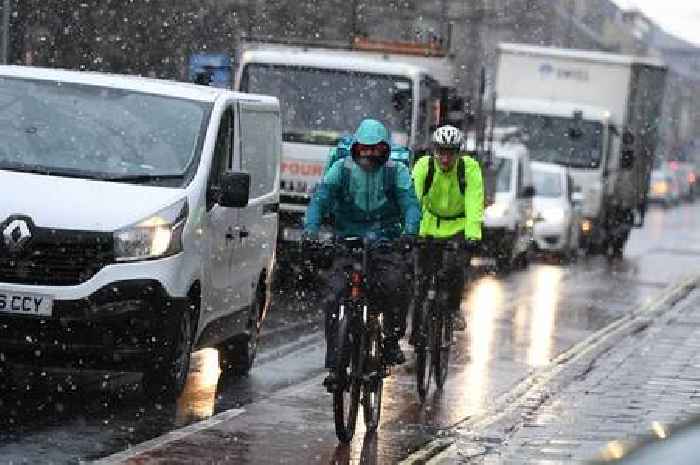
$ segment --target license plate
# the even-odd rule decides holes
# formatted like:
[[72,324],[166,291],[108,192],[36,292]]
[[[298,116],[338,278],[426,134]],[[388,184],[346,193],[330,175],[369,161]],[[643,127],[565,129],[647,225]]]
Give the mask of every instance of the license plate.
[[52,316],[53,298],[46,295],[18,292],[0,289],[0,313],[19,315],[40,316]]

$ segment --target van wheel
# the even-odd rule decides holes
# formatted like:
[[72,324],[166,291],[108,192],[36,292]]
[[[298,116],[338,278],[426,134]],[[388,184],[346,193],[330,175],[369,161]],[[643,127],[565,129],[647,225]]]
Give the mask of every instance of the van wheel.
[[182,310],[180,318],[171,342],[171,347],[163,357],[155,362],[143,373],[142,384],[144,390],[149,396],[173,398],[179,395],[184,388],[187,379],[194,340],[195,329],[194,316],[189,307]]
[[262,321],[267,311],[269,304],[269,294],[263,278],[261,280],[254,295],[246,328],[246,333],[240,334],[233,337],[219,347],[220,365],[223,372],[238,375],[247,375],[253,365],[257,350],[258,338]]

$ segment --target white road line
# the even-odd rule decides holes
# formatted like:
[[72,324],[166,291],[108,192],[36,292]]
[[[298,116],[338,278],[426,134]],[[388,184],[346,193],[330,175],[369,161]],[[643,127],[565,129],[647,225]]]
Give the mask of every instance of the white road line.
[[95,461],[81,461],[80,463],[86,465],[114,465],[123,463],[136,456],[162,447],[168,444],[227,421],[244,413],[246,409],[231,409],[220,413],[207,419],[167,433],[161,436],[139,444],[126,450]]

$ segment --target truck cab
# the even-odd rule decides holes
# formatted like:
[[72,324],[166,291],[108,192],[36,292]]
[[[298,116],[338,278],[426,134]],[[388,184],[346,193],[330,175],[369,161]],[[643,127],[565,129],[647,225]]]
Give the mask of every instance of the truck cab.
[[582,192],[581,214],[587,220],[586,227],[582,231],[582,243],[586,245],[595,239],[590,235],[596,231],[591,227],[592,222],[599,218],[605,206],[604,199],[613,195],[618,173],[613,173],[605,168],[614,164],[615,148],[620,142],[617,130],[610,122],[609,113],[604,109],[564,102],[553,103],[524,99],[505,99],[497,101],[496,125],[500,126],[520,128],[521,136],[528,148],[531,161],[535,162],[552,163],[567,167],[577,189]]
[[414,154],[428,150],[432,130],[438,123],[441,84],[433,73],[420,65],[378,53],[372,54],[349,50],[312,48],[299,46],[264,44],[248,44],[241,53],[235,83],[235,90],[276,95],[280,100],[283,131],[283,148],[280,187],[280,223],[278,257],[282,269],[294,263],[294,258],[289,259],[290,245],[299,240],[306,208],[317,182],[321,179],[330,149],[336,146],[341,137],[353,132],[363,118],[377,118],[390,129],[393,144],[405,146]]
[[657,130],[665,84],[666,68],[656,59],[607,53],[516,44],[500,44],[498,48],[497,73],[494,90],[496,97],[496,126],[520,127],[524,135],[523,142],[527,146],[534,161],[553,163],[568,167],[575,183],[583,193],[582,244],[588,252],[604,252],[612,256],[620,256],[632,228],[642,226],[653,156],[657,146]]

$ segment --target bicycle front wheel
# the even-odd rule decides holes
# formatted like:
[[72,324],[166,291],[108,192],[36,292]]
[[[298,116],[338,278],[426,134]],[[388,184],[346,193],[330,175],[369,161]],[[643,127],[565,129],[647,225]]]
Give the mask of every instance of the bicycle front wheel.
[[417,388],[420,401],[424,402],[429,390],[430,380],[434,363],[433,364],[434,337],[432,307],[431,301],[425,301],[421,307],[418,337],[416,339],[415,352],[416,350],[416,374]]
[[370,323],[367,333],[366,358],[365,368],[364,372],[365,376],[363,403],[363,411],[366,428],[368,433],[372,433],[377,430],[380,420],[383,385],[384,368],[383,357],[383,344],[382,331],[380,326],[376,321],[374,324]]
[[436,337],[435,338],[436,355],[435,359],[435,381],[436,385],[440,390],[444,386],[448,373],[449,360],[453,331],[453,321],[452,316],[443,311],[437,319],[435,330]]
[[359,406],[362,372],[362,345],[350,340],[349,327],[349,322],[347,318],[342,318],[338,323],[336,378],[339,384],[333,398],[336,435],[341,442],[346,443],[351,441],[354,434]]

